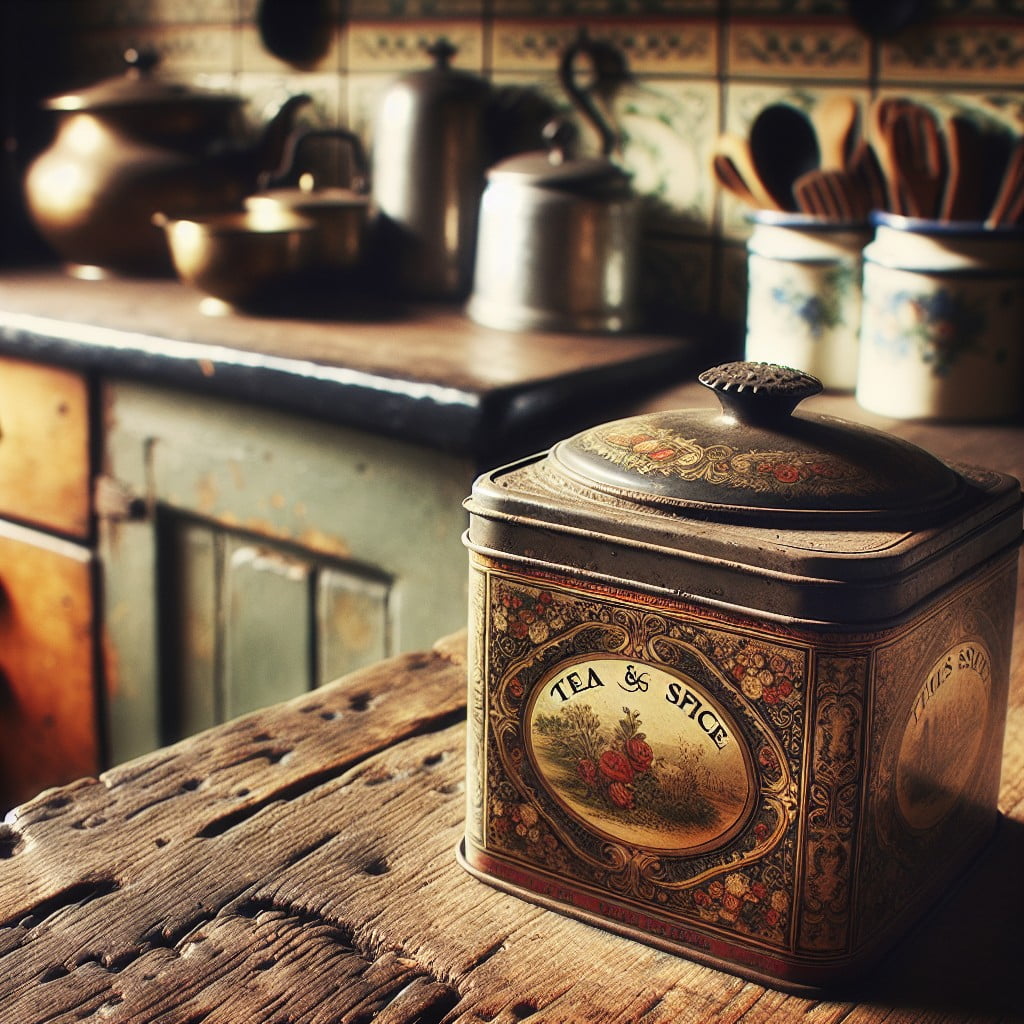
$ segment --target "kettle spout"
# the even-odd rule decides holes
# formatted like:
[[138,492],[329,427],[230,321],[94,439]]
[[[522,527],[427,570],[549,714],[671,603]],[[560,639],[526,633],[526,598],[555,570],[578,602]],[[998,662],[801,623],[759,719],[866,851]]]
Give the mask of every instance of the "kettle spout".
[[281,163],[288,141],[294,130],[297,112],[303,107],[313,101],[309,94],[297,94],[287,99],[265,125],[259,138],[256,143],[252,162],[254,179],[261,173],[278,167]]

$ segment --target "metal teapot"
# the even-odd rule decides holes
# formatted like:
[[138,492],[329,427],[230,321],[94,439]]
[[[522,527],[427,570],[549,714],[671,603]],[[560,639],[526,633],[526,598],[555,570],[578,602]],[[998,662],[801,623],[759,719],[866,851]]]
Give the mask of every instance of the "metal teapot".
[[39,232],[76,276],[95,277],[109,272],[135,274],[170,273],[171,267],[165,238],[152,221],[153,213],[201,214],[240,206],[244,196],[255,189],[259,173],[278,164],[297,109],[311,99],[303,94],[286,100],[255,141],[244,139],[241,111],[245,99],[232,94],[194,88],[153,73],[157,57],[130,49],[124,56],[128,66],[123,75],[49,99],[45,106],[61,115],[52,144],[29,165],[24,184],[27,208]]

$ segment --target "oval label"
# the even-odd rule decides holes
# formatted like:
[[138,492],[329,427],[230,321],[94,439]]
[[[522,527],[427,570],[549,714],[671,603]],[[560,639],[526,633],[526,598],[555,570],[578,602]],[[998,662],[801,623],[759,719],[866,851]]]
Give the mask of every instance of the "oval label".
[[747,745],[730,714],[697,681],[659,666],[609,656],[564,662],[545,675],[534,689],[526,716],[528,745],[537,773],[559,805],[586,827],[612,839],[662,852],[696,853],[724,844],[742,828],[754,806],[756,789]]
[[988,715],[991,689],[991,664],[989,652],[983,643],[973,640],[957,644],[941,656],[931,667],[915,698],[902,738],[896,775],[896,797],[901,814],[912,828],[922,830],[932,827],[948,814],[971,779],[986,731],[985,724]]

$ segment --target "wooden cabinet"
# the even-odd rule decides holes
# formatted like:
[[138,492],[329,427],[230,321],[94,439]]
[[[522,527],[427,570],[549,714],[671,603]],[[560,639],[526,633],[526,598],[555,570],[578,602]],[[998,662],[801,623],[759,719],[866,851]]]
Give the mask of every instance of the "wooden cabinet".
[[475,473],[471,461],[402,441],[230,401],[124,381],[110,381],[103,388],[104,440],[97,512],[104,598],[106,683],[111,759],[116,762],[252,709],[292,696],[397,652],[423,647],[465,623],[467,568],[460,537],[466,523],[462,505]]
[[94,633],[94,555],[90,545],[90,416],[88,386],[83,376],[73,372],[0,357],[0,775],[0,809],[4,809],[44,788],[97,772],[101,758]]

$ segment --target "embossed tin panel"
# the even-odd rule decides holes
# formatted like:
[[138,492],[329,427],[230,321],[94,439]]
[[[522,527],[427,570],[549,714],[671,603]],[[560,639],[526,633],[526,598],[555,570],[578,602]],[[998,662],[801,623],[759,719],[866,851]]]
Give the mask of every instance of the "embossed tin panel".
[[[872,524],[871,508],[834,507],[818,529],[802,514],[794,526],[738,517],[730,495],[722,522],[711,519],[710,502],[625,483],[618,455],[608,477],[586,464],[594,451],[575,438],[547,454],[480,478],[470,501],[470,648],[467,826],[461,861],[476,876],[533,901],[692,958],[787,988],[821,988],[845,979],[875,961],[939,896],[985,843],[995,823],[1021,525],[1021,489],[1010,477],[927,464],[940,514]],[[566,474],[565,448],[584,453]],[[707,441],[687,433],[691,448]],[[762,507],[766,491],[751,489]]]

